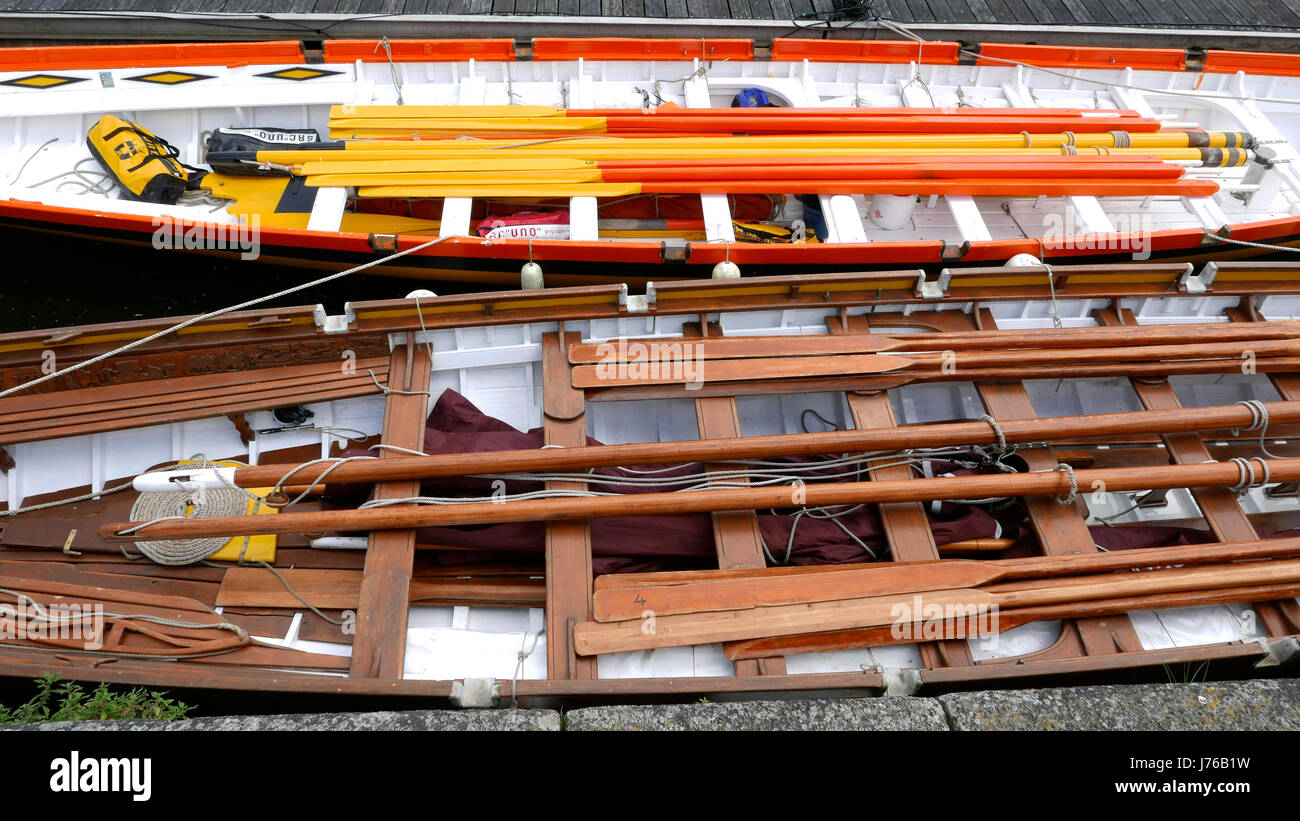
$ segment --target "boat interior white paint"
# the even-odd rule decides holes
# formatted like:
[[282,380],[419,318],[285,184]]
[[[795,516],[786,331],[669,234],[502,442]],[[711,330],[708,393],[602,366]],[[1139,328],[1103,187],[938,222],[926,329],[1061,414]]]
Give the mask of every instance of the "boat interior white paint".
[[[106,112],[137,121],[179,147],[183,162],[202,166],[204,133],[221,126],[310,127],[325,135],[330,104],[396,104],[399,91],[405,104],[511,104],[634,108],[667,101],[681,105],[726,107],[743,88],[760,87],[779,103],[807,107],[884,106],[1068,107],[1086,109],[1131,108],[1175,126],[1251,132],[1283,161],[1257,179],[1244,168],[1189,169],[1188,176],[1215,178],[1222,189],[1211,198],[1159,197],[1106,197],[1100,206],[1090,197],[924,199],[902,229],[881,229],[868,216],[868,199],[845,191],[854,207],[830,207],[830,195],[822,199],[830,242],[995,239],[1104,234],[1108,226],[1121,233],[1182,228],[1219,229],[1224,225],[1300,214],[1300,176],[1294,166],[1300,117],[1300,104],[1300,77],[1115,70],[1051,71],[1014,66],[944,66],[908,64],[606,61],[478,63],[325,64],[319,68],[339,73],[302,83],[257,76],[292,66],[170,67],[217,79],[170,87],[125,80],[143,70],[59,71],[91,81],[42,90],[0,85],[0,196],[119,213],[169,215],[229,223],[233,218],[212,205],[152,206],[93,192],[68,172],[89,157],[85,133]],[[726,227],[725,204],[706,194],[708,221]],[[778,223],[802,218],[802,205],[789,196]],[[710,240],[727,242],[729,230],[710,229]],[[467,234],[470,226],[462,221],[442,231]],[[1142,247],[1124,249],[1142,257]],[[0,81],[22,74],[0,74]]]
[[[307,405],[315,414],[308,427],[283,430],[266,411],[248,415],[256,435],[246,448],[225,417],[15,445],[9,449],[17,464],[0,483],[0,500],[18,507],[26,497],[89,484],[96,490],[155,465],[203,453],[211,457],[238,455],[255,464],[261,452],[319,442],[323,453],[350,433],[376,434],[381,430],[384,404],[379,396]],[[545,640],[540,609],[412,606],[404,674],[409,678],[444,679],[479,676],[501,679],[545,678]],[[445,389],[455,389],[484,411],[524,431],[542,425],[541,336],[556,329],[554,322],[457,328],[417,334],[418,341],[433,345],[431,392],[435,398]],[[688,440],[698,437],[693,401],[688,399],[588,403],[587,434],[606,443]],[[1249,605],[1229,605],[1131,614],[1144,647],[1152,649],[1261,638]],[[733,671],[719,644],[603,655],[598,659],[601,678],[728,675]],[[1034,407],[1041,417],[1141,409],[1133,389],[1122,378],[1026,382]],[[799,432],[805,407],[846,428],[852,424],[843,393],[739,397],[737,403],[744,436]],[[984,412],[971,383],[947,383],[903,387],[889,392],[900,424],[979,418]],[[709,316],[730,336],[825,333],[825,321],[836,309],[805,308],[721,313]],[[1175,377],[1171,380],[1186,407],[1229,403],[1245,399],[1278,400],[1277,394],[1263,375]],[[914,644],[893,647],[789,656],[789,672],[855,671],[863,667],[917,668],[921,662]],[[1236,304],[1235,298],[1181,296],[1122,300],[1142,323],[1221,322],[1223,310]],[[564,324],[573,339],[602,340],[618,337],[678,337],[688,316],[639,315]],[[1059,633],[1059,621],[1026,625],[989,640],[970,641],[976,659],[1019,655],[1048,647]],[[1015,329],[1052,327],[1054,306],[1048,300],[988,304],[1000,327]],[[1158,522],[1201,516],[1190,493],[1171,491],[1164,506],[1136,509],[1115,520]],[[1065,326],[1094,325],[1090,312],[1107,304],[1100,300],[1061,300],[1055,308]],[[1092,524],[1132,506],[1134,493],[1088,495]],[[1271,296],[1259,302],[1260,314],[1270,319],[1300,319],[1300,296]],[[1241,500],[1247,513],[1297,510],[1296,497],[1273,499],[1257,488]],[[297,640],[297,619],[284,637],[267,637],[316,652],[349,653],[349,646]],[[970,310],[971,305],[879,306],[878,311]],[[517,671],[518,653],[532,650]]]

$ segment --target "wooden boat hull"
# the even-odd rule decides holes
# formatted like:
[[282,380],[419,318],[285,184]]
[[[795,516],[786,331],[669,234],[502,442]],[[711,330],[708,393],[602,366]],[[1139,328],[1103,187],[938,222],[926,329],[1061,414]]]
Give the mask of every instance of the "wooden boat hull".
[[[918,88],[900,90],[895,75],[916,57],[911,43],[791,40],[775,42],[765,63],[748,41],[657,41],[631,48],[628,43],[538,40],[529,61],[516,54],[513,42],[495,41],[392,41],[392,63],[376,41],[330,41],[321,55],[307,54],[298,43],[0,49],[0,94],[8,107],[2,121],[18,135],[5,155],[17,172],[0,185],[0,226],[55,235],[155,247],[160,216],[230,226],[234,211],[215,221],[212,206],[156,208],[70,187],[66,175],[83,156],[86,118],[105,111],[137,111],[140,121],[181,146],[184,161],[202,164],[201,135],[215,126],[310,125],[325,134],[332,104],[386,105],[400,96],[500,109],[500,101],[635,111],[642,103],[642,74],[658,80],[663,100],[692,110],[727,107],[737,91],[751,85],[800,108],[907,107],[979,105],[994,108],[1056,107],[1147,110],[1175,126],[1255,132],[1283,160],[1258,180],[1255,167],[1189,168],[1187,174],[1221,182],[1216,197],[966,197],[934,196],[917,204],[911,226],[888,230],[869,219],[869,197],[822,194],[822,212],[844,222],[820,243],[774,244],[729,241],[731,213],[713,206],[694,237],[629,236],[592,225],[594,240],[481,240],[464,212],[453,220],[448,241],[372,270],[391,276],[499,286],[519,283],[519,269],[530,257],[541,265],[550,286],[709,277],[723,259],[737,263],[743,276],[999,265],[1020,254],[1042,256],[1051,264],[1248,258],[1272,250],[1217,242],[1205,234],[1230,229],[1233,239],[1282,247],[1300,241],[1300,218],[1292,213],[1300,188],[1288,118],[1269,119],[1231,95],[1300,96],[1300,72],[1293,56],[1210,51],[1203,65],[1188,65],[1181,51],[1124,49],[1101,61],[1095,49],[991,45],[973,63],[956,43],[926,44],[921,65],[934,99],[917,98]],[[305,229],[306,213],[292,212],[294,220],[263,221],[256,258],[276,265],[328,270],[361,264],[426,240],[442,229],[434,219],[406,218],[391,225],[423,225],[419,233],[385,232],[382,214],[364,213],[374,233]],[[1054,70],[1065,68],[1099,84],[1087,101],[1052,78],[994,61],[993,56]],[[1156,74],[1163,91],[1114,90],[1126,67]],[[793,225],[802,206],[788,194],[770,222]],[[251,256],[227,247],[186,248],[192,255]],[[1065,218],[1065,229],[1053,233],[1035,220]]]
[[[548,284],[562,286],[598,283],[641,285],[653,280],[711,278],[714,266],[728,258],[740,265],[745,276],[770,276],[863,271],[887,271],[909,266],[931,270],[995,266],[1018,254],[1044,255],[1049,265],[1118,264],[1140,261],[1203,264],[1212,260],[1252,259],[1285,253],[1274,249],[1227,244],[1207,239],[1202,229],[1159,231],[1141,239],[1145,252],[1117,251],[1130,243],[1123,235],[1104,242],[1086,236],[1057,245],[1030,240],[993,240],[956,246],[941,242],[894,242],[734,246],[728,250],[703,242],[686,243],[682,261],[665,261],[668,251],[661,242],[497,241],[486,247],[475,238],[455,238],[371,269],[370,273],[420,280],[459,282],[498,287],[518,284],[520,267],[531,258],[543,266]],[[152,220],[0,200],[0,227],[88,242],[110,242],[144,248],[156,247]],[[392,251],[376,249],[373,235],[313,232],[265,227],[260,231],[257,259],[244,263],[333,272],[374,261]],[[1258,244],[1300,248],[1300,216],[1231,226],[1231,238]],[[241,249],[167,248],[171,254],[241,260]],[[427,236],[399,236],[397,248],[405,249],[427,241]]]
[[[682,459],[684,451],[665,442],[689,442],[699,460],[736,448],[714,429],[718,405],[742,418],[751,453],[812,453],[849,434],[880,442],[993,444],[994,429],[974,420],[962,394],[977,390],[1030,470],[1049,495],[1035,505],[1045,557],[1063,555],[1083,512],[1051,500],[1067,483],[1051,466],[1073,464],[1081,486],[1095,476],[1139,473],[1126,487],[1158,483],[1152,467],[1176,460],[1161,476],[1195,472],[1236,479],[1229,457],[1259,459],[1258,431],[1217,431],[1219,424],[1248,425],[1253,413],[1232,401],[1282,391],[1267,438],[1278,466],[1295,463],[1293,358],[1287,356],[1300,288],[1297,264],[1223,262],[1203,280],[1177,264],[1057,267],[1057,297],[1067,327],[1053,330],[1051,293],[1039,268],[968,268],[929,283],[932,300],[914,296],[917,270],[704,282],[658,282],[643,295],[607,285],[352,303],[336,318],[317,307],[273,308],[216,317],[0,401],[0,504],[31,505],[114,486],[130,476],[193,451],[260,464],[255,482],[313,458],[378,442],[416,444],[425,432],[422,385],[457,391],[533,444],[511,455],[451,449],[441,457],[444,473],[543,459],[558,471],[582,456],[581,437]],[[546,618],[586,620],[588,573],[580,563],[516,565],[443,563],[465,545],[415,543],[405,632],[362,626],[352,635],[298,606],[262,568],[242,569],[223,591],[224,567],[163,567],[125,559],[99,529],[130,518],[130,491],[0,520],[0,585],[11,590],[59,583],[194,598],[264,638],[293,634],[291,646],[243,648],[218,661],[66,658],[11,644],[0,647],[0,676],[27,677],[53,663],[65,677],[212,690],[452,698],[454,679],[492,676],[523,701],[772,692],[879,692],[885,680],[870,664],[915,668],[923,688],[1022,686],[1051,681],[1165,680],[1167,665],[1211,663],[1211,677],[1241,675],[1278,660],[1242,633],[1242,613],[1258,614],[1260,636],[1271,640],[1300,632],[1295,582],[1208,587],[1205,609],[1187,589],[1007,612],[1030,621],[1006,633],[996,653],[977,642],[948,642],[945,657],[872,628],[757,640],[752,646],[704,646],[573,658],[542,640],[513,685],[511,672]],[[689,342],[702,313],[726,332],[705,359],[753,344],[759,354],[749,382],[708,381],[699,392],[672,394],[656,383],[577,391],[577,367],[610,338]],[[885,396],[831,363],[798,381],[762,371],[764,357],[822,354],[831,360],[856,348],[899,344],[903,351],[980,350],[990,363],[1037,349],[1018,372],[964,383],[919,383],[894,390],[905,433],[867,415]],[[1296,526],[1295,497],[1252,490],[1243,507],[1224,489],[1198,487],[1195,502],[1179,486],[1161,507],[1125,512],[1117,524],[1196,529],[1204,509],[1215,525],[1201,540],[1237,542]],[[376,552],[309,546],[312,534],[284,533],[275,562],[329,607],[379,608],[395,572],[366,566]],[[38,377],[50,351],[62,368],[166,329],[178,320],[139,321],[0,335],[0,391]],[[1257,374],[1240,374],[1236,357],[1209,373],[1179,378],[1207,409],[1185,414],[1167,386],[1139,369],[1174,368],[1173,352],[1146,346],[1191,345],[1192,360],[1232,338],[1258,352]],[[1028,372],[1100,346],[1124,366],[1109,378],[1046,379]],[[401,676],[376,677],[355,660],[369,653],[391,666],[397,636],[408,636]],[[1113,517],[1131,504],[1128,495],[1087,493],[1090,517]],[[915,561],[926,542],[897,521],[895,561]],[[269,410],[303,403],[318,415],[300,428],[275,422]],[[853,432],[805,433],[804,407]],[[550,553],[573,561],[585,542],[559,531]],[[409,480],[401,462],[373,466],[359,461],[348,468],[386,471],[381,483]],[[705,521],[709,552],[735,545],[742,533],[729,527],[715,536]],[[1121,402],[1135,390],[1154,417],[1138,425]],[[576,446],[539,451],[540,427]],[[597,618],[614,576],[595,584]],[[1113,652],[1089,652],[1114,628]],[[1123,316],[1126,327],[1089,331]],[[556,361],[561,327],[569,356]],[[387,420],[400,413],[404,440]],[[750,672],[757,652],[768,670]],[[1124,561],[1118,549],[1096,561]]]

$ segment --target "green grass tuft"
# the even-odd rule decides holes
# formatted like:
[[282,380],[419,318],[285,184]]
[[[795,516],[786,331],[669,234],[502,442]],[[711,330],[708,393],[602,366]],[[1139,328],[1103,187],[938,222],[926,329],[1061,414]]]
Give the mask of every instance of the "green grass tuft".
[[165,691],[151,691],[138,687],[126,692],[113,692],[105,682],[89,692],[78,682],[64,681],[59,673],[47,673],[35,680],[38,692],[31,700],[13,709],[0,705],[0,723],[29,723],[33,722],[138,719],[178,720],[186,717],[195,707],[166,697]]

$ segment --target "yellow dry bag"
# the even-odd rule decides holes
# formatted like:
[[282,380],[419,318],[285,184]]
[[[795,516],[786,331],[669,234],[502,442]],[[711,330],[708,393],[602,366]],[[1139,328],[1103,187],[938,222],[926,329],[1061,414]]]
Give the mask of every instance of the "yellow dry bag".
[[189,177],[184,167],[177,158],[179,152],[176,148],[138,124],[109,115],[104,117],[88,132],[87,143],[93,155],[131,199],[154,203],[175,204],[189,185]]

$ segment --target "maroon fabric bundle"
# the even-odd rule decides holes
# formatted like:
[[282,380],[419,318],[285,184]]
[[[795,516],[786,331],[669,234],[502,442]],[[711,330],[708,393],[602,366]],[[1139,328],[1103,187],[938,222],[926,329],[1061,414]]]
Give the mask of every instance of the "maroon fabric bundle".
[[[712,518],[708,513],[591,519],[593,570],[601,573],[716,567],[716,554]],[[876,506],[866,505],[838,517],[839,523],[789,511],[758,511],[759,532],[773,557],[780,563],[799,565],[873,561],[873,556],[858,544],[858,539],[880,559],[889,556]],[[430,412],[423,449],[429,454],[538,449],[544,444],[542,429],[523,432],[483,413],[460,394],[447,389]],[[517,561],[523,556],[539,557],[545,550],[545,523],[511,523],[485,526],[421,528],[418,532],[418,543],[470,549],[435,553],[440,564],[470,564]],[[978,507],[946,504],[929,518],[937,544],[999,536],[999,521]],[[493,478],[456,477],[425,481],[421,493],[432,496],[485,496],[493,492]],[[660,466],[652,466],[655,478],[672,478],[698,472],[700,465]],[[594,488],[602,491],[621,493],[657,492],[666,489],[617,483]],[[541,490],[540,481],[506,479],[506,493],[514,494]],[[629,475],[616,469],[595,469],[594,474],[619,479]],[[793,458],[779,461],[816,464],[816,459]],[[955,469],[947,463],[936,463],[936,473]],[[795,537],[787,555],[792,528]],[[589,438],[588,445],[602,444]]]

